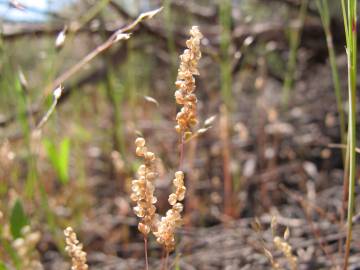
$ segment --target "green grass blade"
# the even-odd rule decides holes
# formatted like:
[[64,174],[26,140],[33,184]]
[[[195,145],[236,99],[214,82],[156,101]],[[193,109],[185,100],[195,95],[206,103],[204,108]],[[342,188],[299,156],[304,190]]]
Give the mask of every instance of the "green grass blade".
[[11,211],[10,222],[10,230],[12,235],[14,239],[21,237],[21,230],[29,223],[28,219],[25,214],[21,201],[18,198],[15,203]]
[[297,58],[297,52],[300,44],[301,38],[302,29],[307,15],[308,0],[302,0],[298,18],[299,22],[299,28],[291,30],[290,35],[290,52],[288,61],[287,66],[287,71],[285,75],[283,87],[282,98],[282,102],[284,107],[288,106],[290,91],[293,86],[294,80],[294,75],[296,70]]
[[[328,49],[329,58],[331,69],[334,88],[336,99],[340,125],[340,130],[341,144],[345,145],[347,140],[346,138],[345,117],[343,106],[343,100],[342,96],[338,68],[336,61],[336,56],[334,48],[332,32],[330,26],[330,17],[328,4],[327,0],[317,0],[316,2],[319,12],[323,27],[326,37],[326,41]],[[342,148],[343,163],[345,163],[346,148]]]
[[346,270],[348,267],[352,237],[352,221],[354,212],[355,196],[356,161],[356,153],[355,149],[356,147],[356,91],[357,69],[357,28],[356,30],[357,22],[357,0],[347,0],[347,11],[346,9],[344,0],[342,2],[342,8],[344,20],[347,46],[346,50],[348,62],[348,85],[349,107],[348,124],[349,140],[348,144],[349,154],[349,177],[348,182],[349,186],[348,199],[347,232],[344,263],[343,269]]

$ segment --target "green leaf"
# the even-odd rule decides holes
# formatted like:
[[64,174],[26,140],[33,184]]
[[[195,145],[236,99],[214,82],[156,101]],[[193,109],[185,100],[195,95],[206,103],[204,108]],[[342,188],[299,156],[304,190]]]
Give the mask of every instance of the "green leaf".
[[14,239],[18,238],[21,236],[21,232],[22,228],[28,224],[28,220],[26,216],[22,205],[20,200],[18,198],[12,209],[10,219],[10,225],[11,233]]
[[8,270],[8,269],[5,264],[6,263],[4,263],[0,261],[0,270]]
[[59,160],[58,165],[59,167],[58,171],[59,175],[60,178],[63,183],[67,183],[69,180],[68,167],[69,169],[69,160],[70,144],[70,140],[67,138],[61,142],[60,147],[58,158]]
[[44,139],[44,141],[43,142],[47,152],[48,157],[50,160],[51,164],[55,167],[56,167],[57,161],[57,150],[54,143],[48,139]]
[[48,157],[53,167],[54,168],[61,183],[64,184],[68,183],[69,179],[69,159],[70,145],[70,141],[67,137],[60,142],[60,143],[59,147],[56,147],[55,143],[54,143],[48,139],[44,140],[44,144],[47,152]]

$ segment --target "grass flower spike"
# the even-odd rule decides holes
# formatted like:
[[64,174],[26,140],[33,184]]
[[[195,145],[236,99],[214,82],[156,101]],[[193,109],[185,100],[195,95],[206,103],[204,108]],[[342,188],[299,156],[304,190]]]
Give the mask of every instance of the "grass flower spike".
[[178,74],[177,79],[175,83],[177,89],[175,95],[176,103],[183,106],[179,112],[176,117],[177,124],[175,128],[178,132],[186,136],[191,134],[191,129],[197,122],[196,110],[197,98],[193,92],[195,91],[195,80],[194,75],[199,75],[198,67],[198,62],[201,57],[200,45],[200,41],[203,36],[202,35],[197,26],[193,26],[190,31],[191,38],[186,42],[187,49],[185,49],[184,53],[180,57],[181,62],[178,70]]
[[175,193],[170,194],[168,200],[170,205],[174,206],[176,203],[176,201],[181,201],[183,200],[185,196],[186,188],[184,185],[184,173],[181,171],[177,171],[175,174],[175,178],[173,181],[173,185],[174,185],[176,189]]
[[183,210],[183,205],[179,201],[183,200],[185,196],[186,188],[184,185],[184,173],[181,171],[177,171],[175,174],[175,179],[172,181],[176,189],[174,193],[170,194],[168,200],[170,205],[173,207],[166,212],[166,216],[162,217],[158,225],[157,231],[153,233],[157,238],[157,242],[162,245],[165,249],[167,253],[173,251],[175,247],[175,229],[182,225],[182,221],[181,213]]
[[146,143],[144,138],[137,138],[135,142],[136,148],[136,155],[144,158],[144,163],[138,169],[138,173],[139,179],[134,179],[132,182],[132,190],[131,199],[137,203],[137,206],[134,207],[134,212],[141,220],[138,225],[139,230],[145,237],[149,234],[154,224],[156,213],[156,207],[153,205],[157,202],[157,198],[154,195],[155,188],[153,183],[156,177],[155,164],[156,159],[155,154],[147,150]]
[[69,227],[64,230],[64,234],[66,238],[66,247],[65,249],[69,255],[72,259],[72,270],[86,270],[88,269],[88,265],[86,263],[86,253],[82,250],[83,246],[82,245],[78,240],[76,234],[71,227]]

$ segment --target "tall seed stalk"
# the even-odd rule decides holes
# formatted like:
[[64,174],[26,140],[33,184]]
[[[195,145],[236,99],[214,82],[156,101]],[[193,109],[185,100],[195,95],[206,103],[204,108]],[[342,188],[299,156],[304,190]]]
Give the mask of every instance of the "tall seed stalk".
[[356,153],[355,149],[356,145],[356,93],[357,59],[357,0],[346,0],[341,1],[343,15],[346,39],[346,47],[348,66],[348,99],[349,104],[348,125],[348,144],[347,144],[349,155],[349,160],[348,164],[349,168],[348,185],[349,183],[348,204],[347,227],[347,233],[345,251],[345,255],[343,269],[346,270],[349,262],[350,248],[352,237],[352,220],[354,211],[355,191],[356,158]]

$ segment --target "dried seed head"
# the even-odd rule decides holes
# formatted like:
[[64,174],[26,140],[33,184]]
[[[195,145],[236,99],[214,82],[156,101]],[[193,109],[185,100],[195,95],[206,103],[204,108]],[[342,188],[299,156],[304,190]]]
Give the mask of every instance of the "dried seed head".
[[150,233],[150,226],[146,225],[145,224],[140,222],[138,225],[138,229],[142,234],[147,235]]
[[181,213],[183,210],[183,205],[180,203],[176,203],[173,207],[173,209],[177,211],[179,213]]
[[168,201],[171,206],[175,205],[177,201],[177,197],[176,194],[170,194],[169,197]]
[[287,239],[290,235],[290,230],[287,228],[284,234],[285,234],[284,239],[278,236],[274,236],[273,239],[274,246],[275,246],[277,250],[281,251],[284,255],[291,267],[291,269],[297,269],[298,260],[296,256],[292,254],[292,249],[291,245],[287,242]]
[[177,198],[178,201],[182,201],[184,199],[186,191],[186,187],[184,186],[180,186],[177,190],[176,192]]
[[145,145],[145,139],[140,137],[135,140],[135,145],[138,147],[144,147]]
[[86,254],[82,249],[83,247],[81,243],[79,242],[75,233],[71,227],[69,227],[64,230],[66,245],[65,249],[71,258],[72,260],[72,270],[86,270],[88,269],[88,265],[86,263]]
[[136,150],[136,154],[144,159],[144,164],[140,165],[138,169],[138,173],[139,179],[134,179],[132,182],[132,193],[130,196],[131,200],[135,201],[138,204],[133,208],[134,212],[141,220],[138,225],[138,229],[142,234],[147,235],[149,234],[153,225],[155,219],[156,207],[153,205],[157,202],[157,198],[154,195],[155,188],[153,183],[156,177],[155,164],[156,157],[154,153],[147,150],[145,138],[138,137],[135,141]]
[[177,171],[175,174],[175,178],[178,179],[184,180],[182,179],[184,179],[184,173],[181,171]]
[[203,36],[202,35],[197,26],[193,26],[190,31],[191,38],[186,41],[187,50],[186,48],[183,54],[179,57],[181,62],[178,71],[177,81],[176,79],[175,85],[177,89],[175,93],[175,97],[176,103],[183,106],[176,118],[177,124],[175,128],[177,132],[181,133],[184,132],[191,132],[191,127],[197,124],[196,111],[196,107],[197,99],[194,93],[195,87],[195,80],[194,75],[199,75],[198,67],[198,62],[201,57],[200,46],[200,41]]
[[162,217],[158,225],[157,229],[158,230],[153,233],[156,237],[157,242],[163,246],[167,252],[171,252],[175,247],[175,229],[180,226],[181,222],[181,218],[180,213],[172,209],[171,209],[169,210],[168,210],[165,217]]
[[182,218],[180,213],[183,211],[183,205],[179,201],[184,199],[186,189],[184,185],[184,174],[181,170],[175,173],[175,178],[173,181],[174,187],[176,188],[175,192],[169,195],[168,203],[173,207],[166,212],[166,216],[161,218],[162,219],[158,222],[157,229],[154,233],[156,237],[159,244],[163,245],[167,252],[171,252],[175,247],[175,231],[182,223]]
[[147,159],[151,161],[155,160],[155,154],[151,152],[146,152],[145,155],[145,159]]

